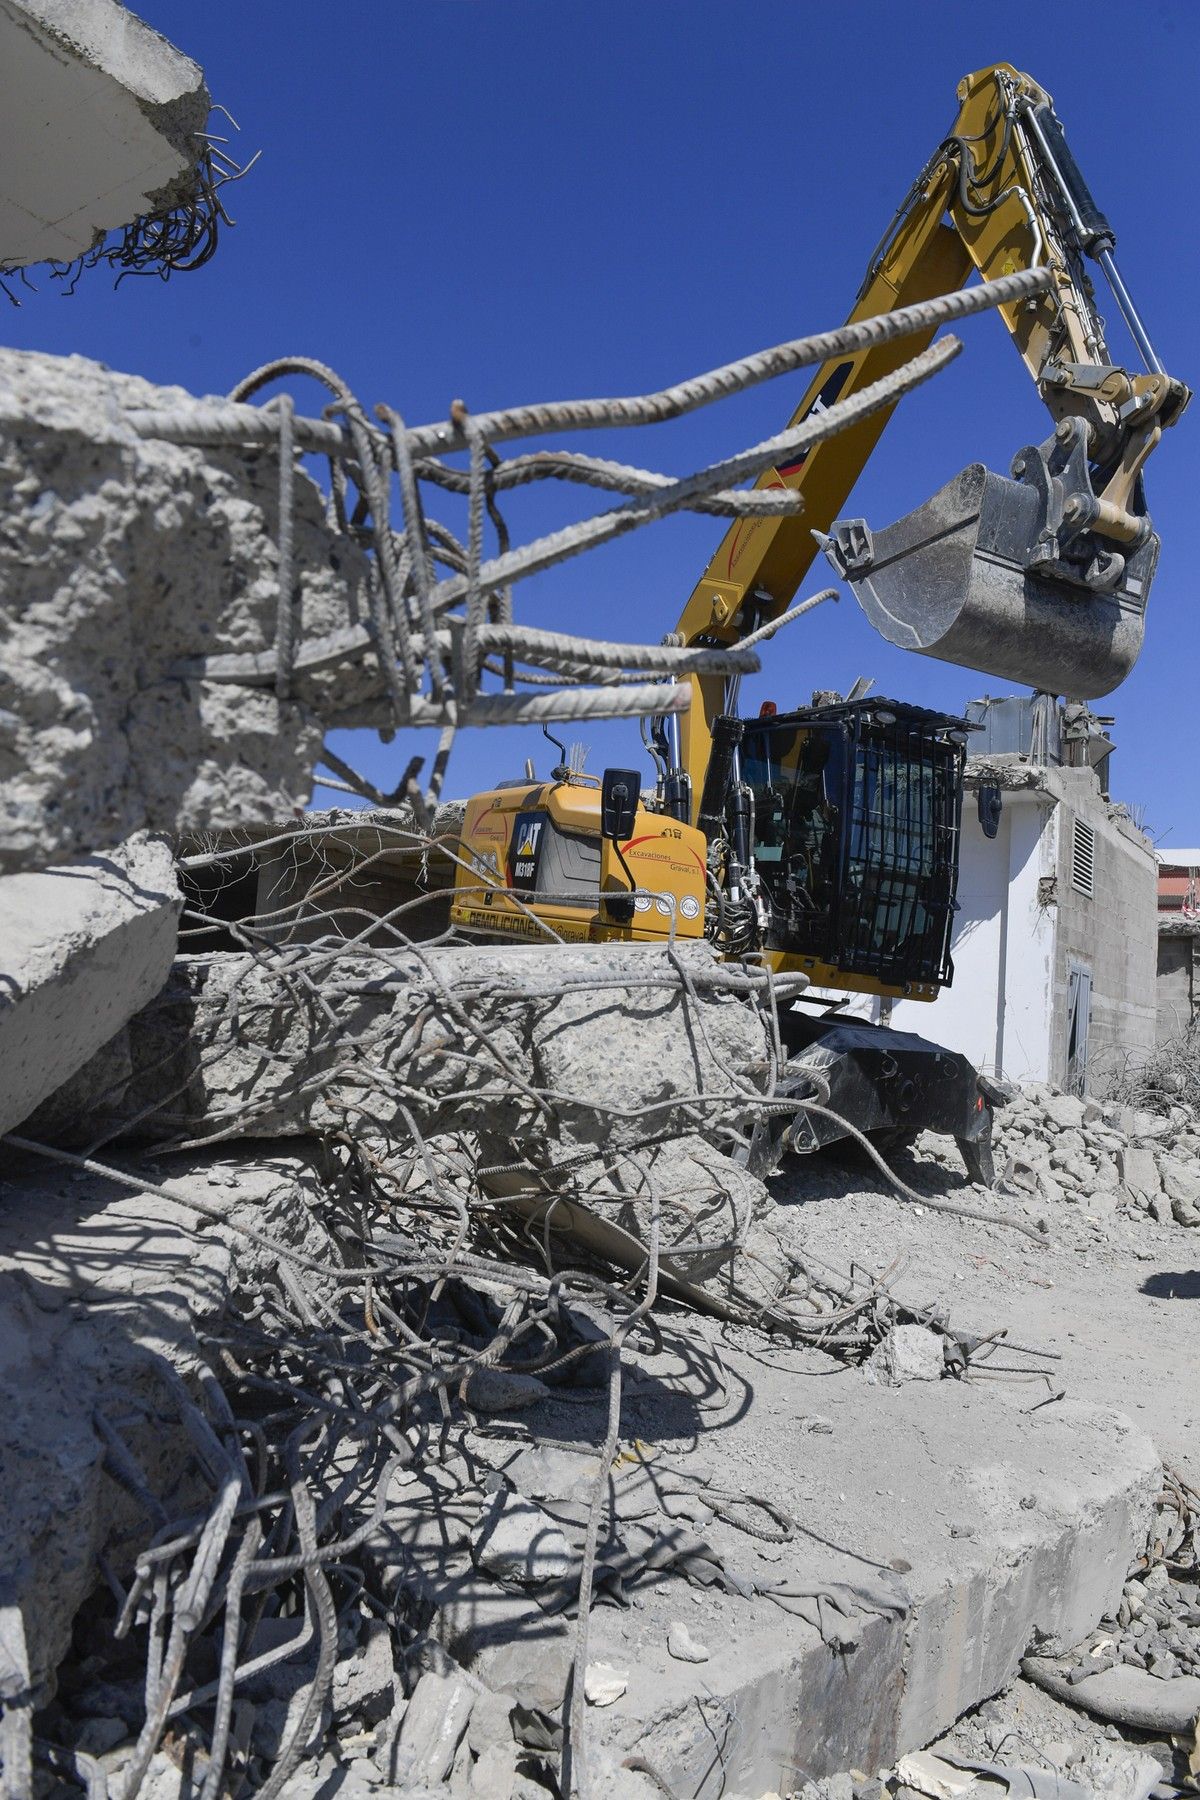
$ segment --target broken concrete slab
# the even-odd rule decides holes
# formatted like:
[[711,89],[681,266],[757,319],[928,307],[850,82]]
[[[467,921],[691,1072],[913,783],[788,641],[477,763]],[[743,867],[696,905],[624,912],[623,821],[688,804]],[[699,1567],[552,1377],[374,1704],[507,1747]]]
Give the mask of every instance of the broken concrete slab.
[[[705,1587],[682,1622],[711,1649],[702,1680],[667,1652],[666,1631],[680,1618],[678,1585],[640,1593],[640,1610],[593,1614],[589,1653],[629,1672],[629,1691],[597,1719],[597,1740],[619,1756],[637,1746],[676,1790],[716,1795],[720,1781],[750,1794],[855,1767],[875,1769],[930,1741],[962,1712],[1011,1680],[1029,1642],[1076,1640],[1118,1600],[1127,1568],[1143,1541],[1160,1469],[1151,1444],[1125,1418],[1069,1400],[1030,1415],[1028,1389],[913,1382],[897,1389],[870,1385],[862,1372],[820,1373],[820,1359],[792,1354],[778,1370],[721,1343],[731,1392],[719,1429],[687,1440],[686,1467],[742,1501],[756,1492],[790,1510],[800,1528],[789,1543],[761,1543],[716,1517],[703,1536],[755,1584],[753,1598]],[[805,1595],[871,1586],[885,1576],[904,1591],[902,1617],[867,1611],[841,1619],[836,1650],[799,1613]],[[783,1453],[792,1416],[810,1413],[818,1402],[834,1426],[829,1436],[805,1436],[801,1462]],[[655,1438],[665,1463],[674,1453],[666,1413],[642,1402],[632,1428]],[[713,1733],[734,1716],[742,1727],[716,1775],[708,1769]],[[642,1365],[666,1381],[668,1357]]]
[[237,1310],[256,1287],[266,1253],[233,1229],[241,1222],[304,1249],[324,1242],[307,1209],[319,1186],[305,1155],[273,1156],[232,1176],[225,1161],[210,1153],[173,1164],[180,1187],[228,1219],[228,1226],[200,1219],[188,1208],[152,1194],[136,1194],[96,1177],[72,1175],[30,1157],[9,1152],[0,1186],[0,1378],[7,1401],[0,1417],[0,1472],[6,1502],[0,1512],[0,1566],[5,1572],[5,1599],[24,1616],[32,1687],[48,1699],[79,1607],[99,1580],[98,1555],[105,1552],[115,1573],[125,1569],[145,1522],[145,1509],[106,1471],[107,1427],[118,1432],[145,1474],[150,1495],[189,1505],[191,1453],[169,1386],[172,1370],[190,1377],[201,1358],[197,1333]]
[[[600,1562],[623,1567],[620,1545],[659,1543],[656,1507],[668,1518],[675,1490],[707,1503],[703,1524],[682,1541],[709,1571],[689,1590],[671,1565],[626,1576],[626,1610],[602,1606],[592,1614],[588,1657],[629,1675],[627,1691],[596,1715],[595,1754],[646,1756],[677,1791],[716,1795],[719,1781],[748,1794],[797,1785],[787,1772],[816,1777],[851,1766],[875,1768],[922,1744],[1012,1677],[1030,1643],[1075,1641],[1118,1603],[1129,1565],[1143,1546],[1161,1471],[1150,1442],[1113,1411],[1065,1401],[1034,1411],[1029,1386],[944,1381],[883,1388],[816,1351],[768,1351],[727,1332],[720,1337],[723,1399],[708,1391],[704,1369],[718,1326],[693,1317],[683,1333],[662,1319],[662,1347],[627,1352],[626,1448],[614,1469]],[[562,1694],[573,1643],[569,1620],[482,1580],[460,1548],[447,1548],[446,1511],[416,1533],[410,1509],[386,1558],[385,1590],[402,1573],[431,1632],[475,1678],[527,1705],[554,1709]],[[489,1443],[492,1473],[475,1465],[473,1481],[510,1481],[544,1448],[566,1458],[602,1430],[602,1405],[552,1391]],[[588,1494],[544,1501],[577,1551]],[[701,1673],[670,1654],[668,1635],[676,1624],[710,1651]],[[819,1404],[828,1432],[803,1431]],[[722,1764],[711,1765],[713,1734],[727,1746]],[[795,1526],[780,1531],[771,1520],[791,1514]],[[789,1454],[793,1425],[804,1452]],[[731,1717],[742,1730],[721,1736]]]
[[1158,1167],[1153,1153],[1149,1148],[1138,1145],[1131,1145],[1118,1150],[1117,1157],[1118,1168],[1122,1182],[1130,1191],[1150,1199],[1159,1193],[1162,1185]]
[[710,1652],[708,1647],[692,1637],[686,1624],[681,1621],[675,1621],[670,1625],[667,1635],[667,1651],[674,1660],[696,1664],[710,1661]]
[[[744,1000],[749,987],[701,941],[677,947],[672,960],[652,945],[559,946],[551,964],[537,946],[478,946],[392,951],[307,945],[273,953],[179,957],[167,986],[129,1026],[130,1080],[107,1100],[104,1127],[119,1135],[121,1118],[138,1116],[137,1136],[152,1143],[234,1129],[241,1135],[264,1137],[346,1128],[403,1129],[402,1109],[415,1103],[426,1131],[475,1129],[497,1145],[497,1161],[511,1163],[510,1143],[620,1146],[644,1135],[648,1113],[658,1130],[690,1128],[687,1101],[697,1094],[728,1094],[731,1115],[767,1054],[766,1024]],[[69,1089],[55,1101],[62,1127],[82,1128],[84,1109]],[[549,1086],[560,1095],[552,1118],[529,1090]],[[333,1018],[310,1003],[313,981],[319,983]],[[702,1030],[697,1025],[680,968],[696,992]]]
[[0,165],[5,171],[0,193],[0,268],[12,269],[43,261],[72,262],[108,232],[177,204],[191,195],[211,103],[200,68],[117,0],[5,0],[0,9]]
[[[141,834],[110,852],[36,872],[0,875],[0,1134],[20,1125],[44,1099],[73,1077],[165,983],[174,957],[182,898],[175,878],[171,854],[165,845]],[[88,1090],[86,1082],[76,1089],[76,1105]]]
[[361,1642],[350,1656],[337,1664],[334,1671],[332,1701],[335,1720],[358,1715],[366,1724],[375,1725],[389,1717],[395,1705],[396,1687],[393,1664],[392,1633],[385,1621],[373,1617],[366,1622]]
[[899,1385],[907,1381],[939,1381],[946,1373],[942,1337],[921,1325],[902,1324],[894,1327],[872,1353],[866,1365],[869,1379]]
[[473,1689],[461,1678],[428,1671],[421,1676],[408,1703],[401,1726],[395,1757],[388,1771],[388,1781],[408,1793],[410,1786],[436,1785],[449,1775],[456,1753],[466,1731],[474,1700]]
[[470,1800],[510,1800],[517,1777],[517,1753],[515,1743],[489,1743],[478,1757],[471,1772],[468,1792]]
[[[0,702],[0,870],[37,867],[115,844],[140,828],[182,832],[289,818],[309,795],[313,765],[338,705],[361,702],[383,680],[371,654],[305,677],[292,699],[279,699],[272,688],[232,687],[188,675],[189,660],[217,650],[251,650],[274,645],[278,604],[278,461],[274,455],[193,449],[141,438],[124,421],[131,408],[190,402],[192,397],[82,359],[0,350]],[[323,495],[305,471],[295,475],[293,608],[297,633],[316,638],[342,627],[364,607],[364,559],[350,540],[327,526]]]

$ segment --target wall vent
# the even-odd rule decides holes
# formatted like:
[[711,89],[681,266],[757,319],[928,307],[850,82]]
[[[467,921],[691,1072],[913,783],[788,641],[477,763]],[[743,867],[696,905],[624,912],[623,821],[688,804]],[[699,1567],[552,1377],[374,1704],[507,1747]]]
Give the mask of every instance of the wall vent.
[[1093,828],[1077,816],[1073,821],[1071,867],[1071,882],[1075,889],[1087,897],[1094,897],[1095,853],[1095,833]]

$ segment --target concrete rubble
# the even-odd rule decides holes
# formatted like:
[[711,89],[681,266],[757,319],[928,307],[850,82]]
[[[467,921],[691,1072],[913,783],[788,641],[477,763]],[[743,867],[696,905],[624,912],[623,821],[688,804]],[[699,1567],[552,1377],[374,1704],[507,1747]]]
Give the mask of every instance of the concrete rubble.
[[[1111,1782],[1178,1768],[1176,1721],[1200,1672],[1190,1378],[1164,1340],[1156,1417],[1127,1417],[1112,1356],[1066,1367],[1063,1317],[1046,1305],[1011,1326],[996,1295],[965,1296],[956,1262],[1027,1270],[1032,1294],[1059,1292],[1061,1262],[1168,1271],[1191,1236],[1197,1117],[1183,1100],[1152,1111],[1027,1088],[997,1113],[995,1188],[967,1188],[954,1146],[930,1137],[895,1155],[904,1190],[849,1152],[791,1161],[763,1180],[741,1166],[772,1072],[772,1003],[762,980],[719,963],[708,948],[490,946],[346,939],[334,928],[171,958],[180,904],[163,845],[140,837],[97,863],[123,871],[149,924],[121,952],[148,972],[89,1014],[91,1059],[51,1069],[16,1102],[0,1237],[7,1386],[19,1398],[4,1420],[5,1512],[10,1721],[109,1783],[173,1800],[202,1778],[214,1743],[252,1792],[274,1778],[285,1793],[545,1794],[575,1780],[563,1758],[582,1758],[594,1793],[782,1794],[900,1800],[951,1778],[978,1800],[1005,1757],[955,1750],[975,1709],[1028,1689],[1124,1735]],[[235,1609],[220,1586],[188,1632],[177,1621],[187,1592],[221,1568],[262,1570]],[[146,1673],[181,1643],[166,1702],[146,1704]],[[898,1281],[902,1235],[917,1234],[919,1281]],[[261,1512],[227,1510],[253,1492],[278,1495]],[[1107,1694],[1116,1679],[1151,1684],[1150,1697]],[[188,1735],[163,1734],[173,1694]],[[411,838],[412,816],[374,828]],[[5,879],[54,885],[57,871]],[[1159,1425],[1178,1416],[1185,1449]]]
[[[1072,1205],[1105,1227],[1116,1221],[1136,1224],[1143,1217],[1190,1227],[1200,1226],[1200,1113],[1187,1103],[1164,1096],[1163,1111],[1153,1112],[1121,1103],[1085,1100],[1035,1084],[1020,1090],[997,1117],[994,1146],[998,1190],[1026,1202],[1033,1210]],[[940,1156],[938,1145],[927,1139],[928,1153]]]
[[[136,432],[130,413],[188,399],[82,363],[0,354],[8,575],[1,919],[23,919],[4,939],[0,1335],[7,1403],[0,1421],[0,1760],[12,1792],[180,1800],[187,1796],[641,1797],[985,1800],[998,1792],[1167,1800],[1196,1788],[1194,1685],[1200,1675],[1200,1399],[1178,1341],[1200,1221],[1200,1114],[1181,1093],[1141,1106],[1027,1088],[997,1113],[995,1184],[970,1186],[950,1142],[928,1137],[871,1161],[853,1145],[750,1175],[753,1133],[780,1108],[779,992],[762,968],[722,963],[707,944],[488,945],[450,941],[430,872],[455,827],[418,789],[356,823],[299,814],[326,726],[380,707],[382,660],[363,655],[240,686],[214,678],[210,657],[260,657],[279,627],[278,467],[253,449],[192,448]],[[330,522],[318,487],[298,472],[293,573],[302,636],[327,639],[378,598],[360,539]],[[264,879],[246,868],[249,844],[289,853]]]
[[0,268],[6,270],[46,261],[68,264],[91,250],[106,233],[193,198],[211,104],[200,68],[116,0],[5,0],[0,10],[0,154],[6,174],[0,200]]
[[[268,1613],[247,1645],[240,1751],[252,1780],[303,1739],[287,1791],[541,1792],[559,1766],[590,1503],[598,1478],[606,1482],[584,1682],[590,1766],[616,1792],[717,1792],[714,1773],[745,1794],[800,1792],[799,1769],[827,1800],[847,1768],[886,1772],[849,1778],[852,1800],[906,1789],[890,1768],[996,1694],[1018,1692],[1049,1670],[1087,1706],[1089,1680],[1119,1666],[1147,1675],[1168,1702],[1200,1666],[1200,1611],[1188,1575],[1196,1507],[1182,1476],[1165,1532],[1159,1459],[1144,1431],[1088,1398],[1036,1408],[1038,1355],[1015,1347],[1017,1386],[962,1379],[962,1344],[944,1313],[864,1287],[851,1337],[835,1311],[812,1333],[780,1307],[768,1328],[727,1316],[744,1291],[697,1255],[688,1274],[725,1304],[673,1304],[626,1342],[617,1460],[601,1460],[611,1300],[571,1298],[552,1329],[553,1354],[461,1364],[492,1341],[501,1317],[466,1270],[430,1307],[466,1378],[447,1422],[416,1400],[384,1486],[361,1485],[343,1455],[341,1531],[373,1602],[342,1607],[328,1692],[316,1701],[317,1661],[303,1614]],[[280,1114],[280,1095],[304,1062],[290,1025],[265,1035],[284,1059],[260,1056],[247,1007],[237,1133],[217,1039],[203,1041],[206,1085],[197,1104],[171,1115],[176,1140],[209,1117],[225,1141],[181,1151],[149,1111],[153,1183],[135,1193],[22,1156],[14,1175],[24,1202],[1,1246],[23,1347],[9,1374],[25,1402],[6,1430],[28,1473],[7,1509],[5,1553],[37,1715],[116,1780],[130,1767],[143,1717],[140,1685],[101,1649],[76,1666],[71,1636],[103,1645],[108,1573],[121,1593],[141,1506],[205,1508],[206,1466],[180,1393],[202,1397],[212,1346],[229,1345],[235,1369],[267,1368],[296,1279],[279,1250],[327,1264],[329,1150],[366,1093],[395,1133],[382,1088],[339,1100],[337,1072],[322,1065],[320,1106]],[[632,1242],[645,1244],[650,1192],[670,1221],[674,1194],[723,1169],[729,1219],[742,1224],[742,1255],[794,1274],[812,1240],[799,1223],[827,1188],[847,1192],[847,1167],[822,1160],[755,1185],[679,1108],[716,1079],[704,1059],[683,1065],[674,1033],[696,1003],[707,1013],[701,1040],[737,1072],[723,1129],[741,1115],[764,1049],[758,1004],[717,984],[702,1001],[708,957],[690,954],[697,1000],[666,991],[648,1012],[645,1064],[632,1055],[636,986],[595,991],[596,951],[569,951],[557,994],[543,994],[529,972],[536,954],[522,949],[394,956],[390,988],[373,957],[360,1037],[368,1045],[417,969],[510,1068],[515,1087],[504,1129],[465,1085],[455,1131],[493,1158],[502,1137],[588,1172],[573,1201],[596,1181],[600,1094],[613,1097],[607,1152],[640,1143],[629,1117],[635,1092],[653,1096],[672,1135],[646,1152],[671,1180],[607,1195]],[[1068,1131],[1070,1154],[1136,1169],[1139,1149],[1168,1172],[1190,1149],[1184,1112],[1134,1115],[1041,1090],[1015,1097],[998,1130],[1003,1197],[1092,1231],[1089,1199],[1018,1181]],[[420,1100],[423,1140],[445,1179],[453,1118],[430,1043],[428,1069],[400,1084]],[[603,1042],[626,1053],[585,1069],[589,1106],[563,1092],[578,1026],[601,1012]],[[950,1178],[940,1142],[927,1139],[901,1165],[934,1207]],[[1173,1215],[1142,1208],[1131,1186],[1106,1231],[1185,1233]],[[521,1187],[498,1185],[491,1217],[544,1218]],[[522,1084],[563,1094],[552,1132],[522,1093]],[[981,1241],[1014,1241],[997,1193]],[[156,1749],[144,1779],[156,1796],[175,1765]],[[415,1219],[432,1199],[413,1165],[405,1191]],[[925,1233],[968,1229],[900,1202]],[[338,1329],[347,1370],[361,1358],[350,1319]],[[318,1276],[311,1297],[331,1324],[333,1290]],[[885,1191],[858,1172],[861,1203],[878,1209]],[[554,1237],[560,1267],[572,1266],[570,1226]],[[245,987],[252,973],[234,951],[224,959]],[[63,1445],[72,1442],[72,1488],[62,1488]],[[405,1000],[395,1042],[422,1011]],[[1031,1262],[1053,1254],[1019,1238]]]

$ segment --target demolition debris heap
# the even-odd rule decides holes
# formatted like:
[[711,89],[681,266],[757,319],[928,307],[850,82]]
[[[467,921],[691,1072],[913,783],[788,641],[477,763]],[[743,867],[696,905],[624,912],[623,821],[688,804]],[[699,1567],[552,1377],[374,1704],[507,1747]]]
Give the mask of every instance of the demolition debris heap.
[[[410,431],[394,411],[375,422],[329,370],[293,358],[206,404],[75,359],[0,354],[5,590],[0,909],[3,1172],[0,1266],[6,1352],[0,1753],[9,1787],[101,1795],[438,1791],[461,1795],[754,1793],[890,1764],[1015,1679],[1029,1648],[1070,1653],[1109,1619],[1113,1646],[1073,1684],[1129,1668],[1164,1687],[1156,1729],[1172,1734],[1194,1677],[1194,1493],[1127,1421],[1054,1385],[1055,1352],[952,1317],[938,1294],[906,1294],[874,1229],[838,1262],[807,1249],[809,1193],[747,1172],[753,1134],[807,1103],[780,1097],[780,1009],[795,993],[763,967],[721,963],[708,945],[483,947],[452,941],[429,869],[454,862],[456,813],[440,800],[455,731],[463,724],[638,714],[679,707],[681,673],[748,671],[755,653],[613,644],[520,626],[512,602],[520,579],[684,505],[749,517],[793,502],[733,485],[932,375],[954,350],[927,352],[873,392],[683,480],[566,451],[496,459],[505,439],[665,417],[896,327],[883,319],[786,346],[645,400],[519,409]],[[906,1159],[833,1165],[842,1186],[1032,1265],[1102,1192],[1112,1240],[1192,1225],[1196,1116],[1185,1104],[1146,1119],[1039,1092],[1002,1127],[997,1189],[948,1182],[928,1143]],[[515,549],[498,505],[508,487],[551,477],[619,493],[620,505]],[[416,758],[386,795],[321,747],[333,725],[438,729],[429,780]],[[301,814],[320,758],[375,809],[347,855],[345,819]],[[316,377],[332,397],[321,420],[248,399],[279,375]],[[928,323],[1023,290],[1001,283],[935,304]],[[264,894],[257,863],[281,845],[297,877]],[[432,489],[464,502],[461,537],[431,517]],[[296,462],[302,450],[331,458],[327,496]],[[396,853],[403,879],[382,898],[381,860]]]

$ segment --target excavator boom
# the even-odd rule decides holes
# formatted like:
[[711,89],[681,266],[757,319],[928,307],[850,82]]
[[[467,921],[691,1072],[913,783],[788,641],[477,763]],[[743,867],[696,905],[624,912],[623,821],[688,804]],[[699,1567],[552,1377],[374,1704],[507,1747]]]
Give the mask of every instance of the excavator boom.
[[[1022,448],[1009,480],[974,464],[910,517],[881,533],[839,515],[894,409],[883,409],[798,459],[764,473],[757,484],[802,492],[803,515],[737,521],[727,531],[681,614],[677,638],[684,643],[730,643],[783,613],[808,569],[821,539],[872,622],[892,643],[1075,699],[1096,697],[1122,681],[1138,655],[1158,547],[1146,510],[1140,472],[1149,453],[1190,396],[1164,373],[1112,259],[1116,238],[1075,166],[1049,95],[1029,77],[1002,63],[963,79],[955,125],[918,176],[871,261],[851,322],[962,287],[975,271],[985,280],[1048,263],[1054,274],[1049,290],[998,309],[1056,424],[1047,444]],[[891,372],[930,341],[932,331],[832,361],[817,371],[794,416],[793,424]],[[712,723],[726,705],[721,681],[694,677],[693,705],[681,727],[680,760],[697,793],[709,760]],[[1112,363],[1084,261],[1087,255],[1104,268],[1147,368],[1133,375]]]

